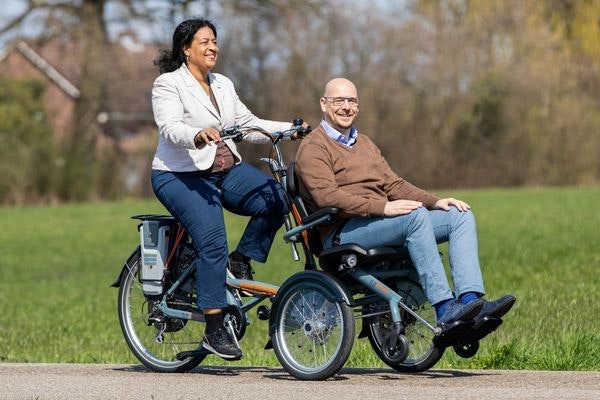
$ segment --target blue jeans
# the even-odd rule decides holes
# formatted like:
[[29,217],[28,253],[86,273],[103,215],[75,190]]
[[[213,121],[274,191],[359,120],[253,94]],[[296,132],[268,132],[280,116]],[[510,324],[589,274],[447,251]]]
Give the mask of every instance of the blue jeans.
[[[366,248],[389,246],[406,246],[419,277],[420,282],[431,305],[453,297],[437,247],[437,243],[448,242],[449,250],[449,259],[454,289],[457,298],[464,292],[475,292],[485,294],[478,256],[478,249],[475,219],[471,211],[461,212],[452,206],[449,211],[431,210],[422,207],[408,214],[394,217],[352,218],[344,226],[339,235],[340,244],[355,243]],[[332,247],[333,234],[325,239],[324,248]]]
[[251,217],[236,248],[240,253],[260,262],[266,262],[275,234],[282,225],[288,209],[281,186],[262,172],[243,162],[232,167],[229,171],[211,174],[200,172],[176,172],[152,170],[151,180],[154,193],[167,210],[185,227],[192,239],[197,255],[196,267],[197,301],[199,308],[223,308],[227,306],[225,289],[226,271],[229,254],[224,220],[223,207],[233,213]]

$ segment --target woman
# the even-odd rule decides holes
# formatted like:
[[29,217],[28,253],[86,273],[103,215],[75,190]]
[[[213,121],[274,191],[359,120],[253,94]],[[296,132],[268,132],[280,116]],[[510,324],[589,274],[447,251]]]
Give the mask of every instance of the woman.
[[[162,74],[153,82],[152,101],[154,116],[159,132],[159,140],[152,166],[152,186],[157,197],[165,207],[187,230],[191,236],[197,253],[196,274],[198,307],[203,310],[207,322],[202,347],[225,359],[236,360],[242,358],[242,351],[224,327],[222,309],[227,306],[225,288],[226,272],[229,257],[231,271],[238,278],[252,279],[249,259],[265,262],[276,232],[281,226],[288,211],[280,186],[262,172],[243,162],[232,140],[220,140],[220,130],[234,125],[259,126],[268,131],[278,131],[291,128],[291,123],[262,120],[253,115],[239,99],[231,81],[223,75],[210,72],[216,64],[219,52],[216,28],[207,19],[191,19],[183,22],[175,29],[171,51],[163,51],[155,62]],[[222,207],[232,212],[251,217],[236,250],[229,256]],[[247,137],[249,141],[262,142],[269,140],[257,132]]]

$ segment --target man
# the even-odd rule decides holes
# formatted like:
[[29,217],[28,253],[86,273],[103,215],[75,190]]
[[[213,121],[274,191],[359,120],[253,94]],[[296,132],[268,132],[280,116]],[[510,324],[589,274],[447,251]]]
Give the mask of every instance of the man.
[[[327,207],[339,207],[342,220],[320,229],[324,248],[346,243],[355,243],[365,248],[388,246],[406,246],[428,299],[435,309],[438,323],[451,343],[464,337],[464,329],[458,329],[462,324],[475,322],[469,334],[470,340],[478,340],[491,332],[502,322],[500,318],[510,310],[516,300],[514,296],[507,295],[495,301],[482,300],[485,292],[478,257],[476,228],[474,217],[467,202],[451,198],[440,198],[413,185],[394,173],[374,143],[365,135],[357,131],[353,124],[358,114],[358,96],[356,86],[345,78],[336,78],[327,83],[324,94],[320,101],[323,118],[319,127],[303,140],[297,153],[296,166],[300,182],[300,193],[311,210]],[[449,255],[455,294],[451,291],[436,244],[446,241],[449,245]]]

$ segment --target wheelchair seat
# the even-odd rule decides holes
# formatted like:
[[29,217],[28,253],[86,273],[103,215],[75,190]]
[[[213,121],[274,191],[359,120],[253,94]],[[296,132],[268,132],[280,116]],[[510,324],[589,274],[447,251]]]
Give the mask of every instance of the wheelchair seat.
[[356,265],[361,267],[367,267],[375,265],[385,261],[393,263],[399,262],[402,263],[410,263],[410,257],[408,251],[405,247],[381,247],[369,249],[365,249],[357,244],[351,243],[332,247],[324,250],[319,254],[319,264],[322,269],[333,272],[340,270],[340,266],[344,265],[348,256],[351,255],[356,255]]

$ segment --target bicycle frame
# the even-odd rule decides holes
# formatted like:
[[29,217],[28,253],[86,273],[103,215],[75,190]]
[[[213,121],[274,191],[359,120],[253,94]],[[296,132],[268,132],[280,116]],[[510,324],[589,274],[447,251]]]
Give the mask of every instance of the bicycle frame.
[[[230,277],[226,277],[226,284],[229,288],[246,291],[253,295],[249,300],[241,305],[241,309],[246,312],[254,307],[267,297],[273,297],[277,294],[278,286],[269,283],[250,280],[235,279]],[[174,309],[168,306],[166,299],[176,291],[189,277],[194,270],[193,268],[188,268],[171,286],[167,291],[163,297],[158,307],[166,316],[177,318],[201,322],[205,322],[204,315],[200,312],[196,313]],[[177,223],[177,232],[174,245],[170,249],[168,259],[165,270],[168,270],[182,241],[186,234],[184,227]],[[232,306],[240,306],[240,301],[229,289],[226,293],[227,297],[227,303]]]

